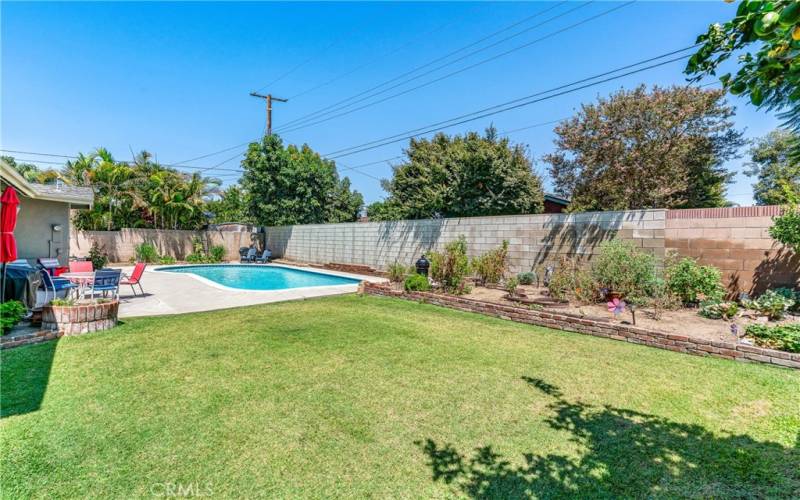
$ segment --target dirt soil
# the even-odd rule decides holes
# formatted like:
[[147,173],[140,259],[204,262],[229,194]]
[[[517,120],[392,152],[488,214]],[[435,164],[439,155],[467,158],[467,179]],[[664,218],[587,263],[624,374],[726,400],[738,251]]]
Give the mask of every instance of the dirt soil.
[[[684,308],[672,311],[664,311],[660,319],[654,319],[652,308],[639,308],[636,312],[636,326],[662,332],[715,341],[735,342],[736,340],[731,331],[731,323],[738,324],[740,338],[744,336],[746,326],[753,323],[767,323],[766,318],[753,315],[742,309],[734,321],[716,320],[701,317],[696,308]],[[617,317],[609,312],[605,303],[583,305],[570,303],[565,307],[545,307],[541,309],[556,313],[565,313],[587,317],[587,319],[606,321],[613,324],[632,324],[632,318],[629,309]],[[475,286],[464,297],[488,302],[525,307],[529,306],[506,299],[507,294],[506,290]],[[519,290],[526,294],[528,299],[547,298],[547,291],[544,287],[528,286],[520,286]],[[781,322],[769,322],[773,325],[800,321],[800,317],[787,315]]]

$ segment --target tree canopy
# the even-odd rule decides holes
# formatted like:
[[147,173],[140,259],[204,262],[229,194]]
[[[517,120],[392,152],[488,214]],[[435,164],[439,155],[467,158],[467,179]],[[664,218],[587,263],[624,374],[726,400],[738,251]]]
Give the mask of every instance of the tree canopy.
[[389,194],[387,200],[370,205],[367,211],[371,220],[409,219],[540,213],[543,209],[543,196],[541,179],[533,172],[531,162],[523,146],[510,144],[509,139],[500,139],[492,126],[483,136],[473,132],[463,135],[450,136],[440,133],[429,139],[412,139],[405,153],[406,161],[393,167],[393,178],[382,183]]
[[753,186],[754,198],[758,205],[770,205],[793,204],[800,202],[800,161],[789,154],[794,142],[798,140],[797,136],[791,132],[784,130],[776,130],[771,132],[766,136],[755,141],[750,151],[751,160],[746,166],[750,168],[745,173],[757,179]]
[[285,147],[280,137],[276,135],[264,136],[263,141],[251,143],[242,164],[244,171],[240,184],[247,194],[247,214],[256,223],[271,226],[315,223],[356,221],[363,204],[363,196],[350,188],[349,178],[340,179],[333,161],[324,159],[306,144],[299,148],[293,145]]
[[143,151],[136,155],[133,162],[118,162],[106,148],[100,148],[88,154],[80,153],[75,159],[67,162],[61,170],[50,169],[42,170],[31,164],[17,163],[14,158],[2,157],[7,163],[18,170],[31,182],[48,183],[57,178],[68,184],[91,187],[95,199],[91,209],[79,211],[73,220],[77,229],[86,230],[112,230],[128,228],[196,229],[207,223],[207,203],[218,191],[220,180],[204,177],[197,173],[189,174],[155,163],[151,153]]
[[[725,73],[719,77],[723,84],[732,94],[749,96],[751,103],[757,107],[780,111],[788,127],[800,133],[800,1],[796,0],[743,0],[739,4],[734,17],[723,24],[716,23],[709,26],[708,31],[697,38],[697,43],[703,44],[689,60],[685,72],[697,81],[707,75],[715,75],[722,64],[734,54],[738,56],[739,65],[735,74]],[[800,159],[800,140],[792,144],[792,155]]]
[[738,150],[744,143],[741,132],[735,130],[730,119],[734,110],[724,102],[725,91],[675,86],[670,88],[654,87],[649,92],[643,85],[633,90],[621,90],[607,98],[600,98],[597,103],[583,105],[578,114],[556,125],[555,152],[543,158],[548,163],[556,192],[572,199],[570,210],[624,210],[633,209],[713,207],[726,205],[725,190],[732,177],[722,166],[725,161],[736,156]]

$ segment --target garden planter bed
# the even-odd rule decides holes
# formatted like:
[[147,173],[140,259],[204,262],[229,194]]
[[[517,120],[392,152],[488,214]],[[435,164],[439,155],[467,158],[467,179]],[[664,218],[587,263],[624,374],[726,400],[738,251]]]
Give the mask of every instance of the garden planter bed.
[[430,292],[406,292],[394,289],[389,285],[364,282],[361,287],[365,294],[393,297],[423,302],[468,312],[474,312],[509,320],[629,342],[695,355],[717,357],[745,362],[756,362],[800,369],[800,353],[792,353],[768,349],[737,343],[692,337],[686,334],[667,333],[637,326],[618,324],[565,314],[559,310],[537,310],[510,304],[505,305],[477,299]]
[[57,331],[59,336],[68,335],[77,335],[110,329],[117,325],[118,318],[119,300],[112,300],[107,302],[69,305],[62,306],[50,305],[44,307],[42,313],[42,329],[46,331]]

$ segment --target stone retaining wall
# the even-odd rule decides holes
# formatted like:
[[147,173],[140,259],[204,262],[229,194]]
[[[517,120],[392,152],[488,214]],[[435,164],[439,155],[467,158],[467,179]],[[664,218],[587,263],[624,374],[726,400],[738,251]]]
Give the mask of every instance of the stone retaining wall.
[[792,368],[800,369],[800,353],[792,353],[739,344],[698,339],[683,335],[669,334],[633,326],[614,324],[579,318],[555,312],[509,306],[459,297],[428,292],[404,292],[395,290],[384,284],[363,282],[361,288],[364,294],[393,297],[417,301],[469,312],[473,312],[519,322],[596,336],[690,354],[716,357],[744,362],[756,362]]

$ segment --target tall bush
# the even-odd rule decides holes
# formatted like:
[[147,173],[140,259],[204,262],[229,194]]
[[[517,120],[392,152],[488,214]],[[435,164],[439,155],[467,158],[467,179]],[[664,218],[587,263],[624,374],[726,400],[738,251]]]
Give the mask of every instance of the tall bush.
[[480,256],[473,259],[472,267],[479,280],[483,283],[495,284],[500,282],[506,272],[508,257],[508,248],[509,242],[503,239],[502,245],[485,253]]
[[720,301],[724,295],[721,271],[713,266],[701,266],[694,259],[688,258],[677,259],[669,258],[665,270],[666,283],[669,291],[678,296],[684,304],[693,303],[703,300]]
[[769,233],[771,237],[796,251],[800,250],[800,207],[793,206],[786,209],[782,215],[778,216],[773,219],[773,224],[769,229]]
[[598,286],[612,292],[617,292],[629,300],[638,300],[651,295],[656,281],[656,265],[654,257],[635,246],[631,241],[615,239],[600,245],[599,254],[592,263],[591,273]]
[[466,285],[465,278],[469,271],[469,261],[467,255],[467,240],[462,234],[458,239],[446,245],[444,252],[432,252],[429,256],[431,276],[446,292],[460,294],[466,292]]
[[102,247],[96,240],[92,244],[88,253],[88,257],[92,264],[94,269],[102,269],[107,264],[109,259],[104,247]]
[[557,299],[562,300],[573,299],[582,303],[590,303],[595,302],[598,298],[598,287],[590,271],[576,262],[570,259],[562,258],[554,270],[547,285],[550,296]]
[[157,250],[155,246],[149,243],[141,243],[135,247],[135,256],[137,261],[141,262],[150,263],[155,263],[160,261],[159,256]]

